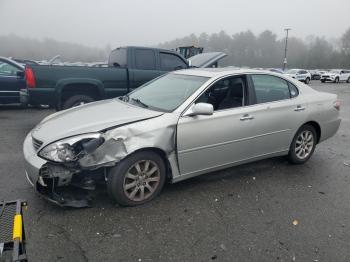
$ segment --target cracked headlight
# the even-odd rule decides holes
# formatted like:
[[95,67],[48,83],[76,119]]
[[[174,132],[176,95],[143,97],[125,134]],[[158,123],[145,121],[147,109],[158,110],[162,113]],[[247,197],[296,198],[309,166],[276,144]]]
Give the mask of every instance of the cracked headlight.
[[71,137],[60,140],[50,144],[44,147],[38,154],[38,156],[50,161],[58,162],[62,163],[73,162],[78,160],[83,157],[87,154],[91,153],[97,149],[101,145],[104,143],[104,139],[100,133],[91,133],[89,134],[85,134]]

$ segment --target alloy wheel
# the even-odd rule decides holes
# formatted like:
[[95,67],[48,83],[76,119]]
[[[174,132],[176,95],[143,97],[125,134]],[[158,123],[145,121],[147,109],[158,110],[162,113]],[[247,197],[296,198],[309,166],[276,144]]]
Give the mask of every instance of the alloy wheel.
[[308,130],[305,130],[300,133],[295,142],[295,152],[297,157],[302,160],[306,159],[312,152],[314,145],[314,136],[312,132]]
[[150,160],[140,160],[132,165],[128,170],[125,176],[123,186],[124,192],[128,199],[135,201],[142,201],[151,197],[159,185],[160,181],[160,169],[158,165],[154,162]]

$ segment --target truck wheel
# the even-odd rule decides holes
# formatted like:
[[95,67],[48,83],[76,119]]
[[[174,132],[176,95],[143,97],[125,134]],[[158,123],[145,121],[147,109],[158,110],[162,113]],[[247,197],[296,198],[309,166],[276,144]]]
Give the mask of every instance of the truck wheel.
[[317,141],[317,137],[316,132],[314,127],[310,125],[303,125],[297,132],[293,139],[292,143],[291,143],[289,152],[288,157],[289,162],[293,164],[303,164],[309,160],[309,159],[312,155],[315,149]]
[[63,102],[62,109],[64,110],[69,108],[78,106],[84,104],[89,103],[95,101],[95,99],[87,95],[74,95],[70,97]]
[[156,153],[152,151],[141,151],[133,154],[120,161],[117,165],[109,170],[108,175],[107,186],[108,194],[119,204],[123,206],[134,206],[143,204],[155,198],[161,191],[164,185],[166,178],[166,168],[163,159]]

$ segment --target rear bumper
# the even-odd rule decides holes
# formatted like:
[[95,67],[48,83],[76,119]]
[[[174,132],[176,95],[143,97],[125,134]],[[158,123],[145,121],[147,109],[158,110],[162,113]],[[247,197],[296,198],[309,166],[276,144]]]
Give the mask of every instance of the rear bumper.
[[20,89],[20,103],[26,105],[28,104],[33,105],[46,105],[55,106],[56,104],[57,99],[57,95],[54,89],[46,88],[28,88],[24,89]]
[[22,105],[26,105],[28,104],[29,96],[28,98],[28,93],[27,89],[21,89],[19,94],[20,98],[20,102]]
[[342,119],[338,118],[337,119],[327,122],[322,123],[321,126],[321,135],[320,142],[321,142],[335,135],[338,130],[340,126],[341,120]]

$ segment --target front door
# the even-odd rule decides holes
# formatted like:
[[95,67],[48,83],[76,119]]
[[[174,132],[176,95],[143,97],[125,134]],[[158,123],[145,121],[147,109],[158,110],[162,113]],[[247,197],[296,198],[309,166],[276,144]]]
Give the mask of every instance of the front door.
[[[245,76],[240,76],[226,78],[218,81],[206,90],[196,101],[196,103],[203,102],[212,104],[214,108],[214,115],[206,116],[185,116],[181,117],[178,123],[177,136],[177,146],[180,171],[181,175],[189,175],[208,171],[216,167],[221,167],[248,157],[250,150],[247,146],[250,142],[244,138],[255,135],[252,126],[254,121],[249,114],[250,108],[245,106],[247,103],[247,82]],[[247,150],[242,150],[242,148],[248,148]]]

